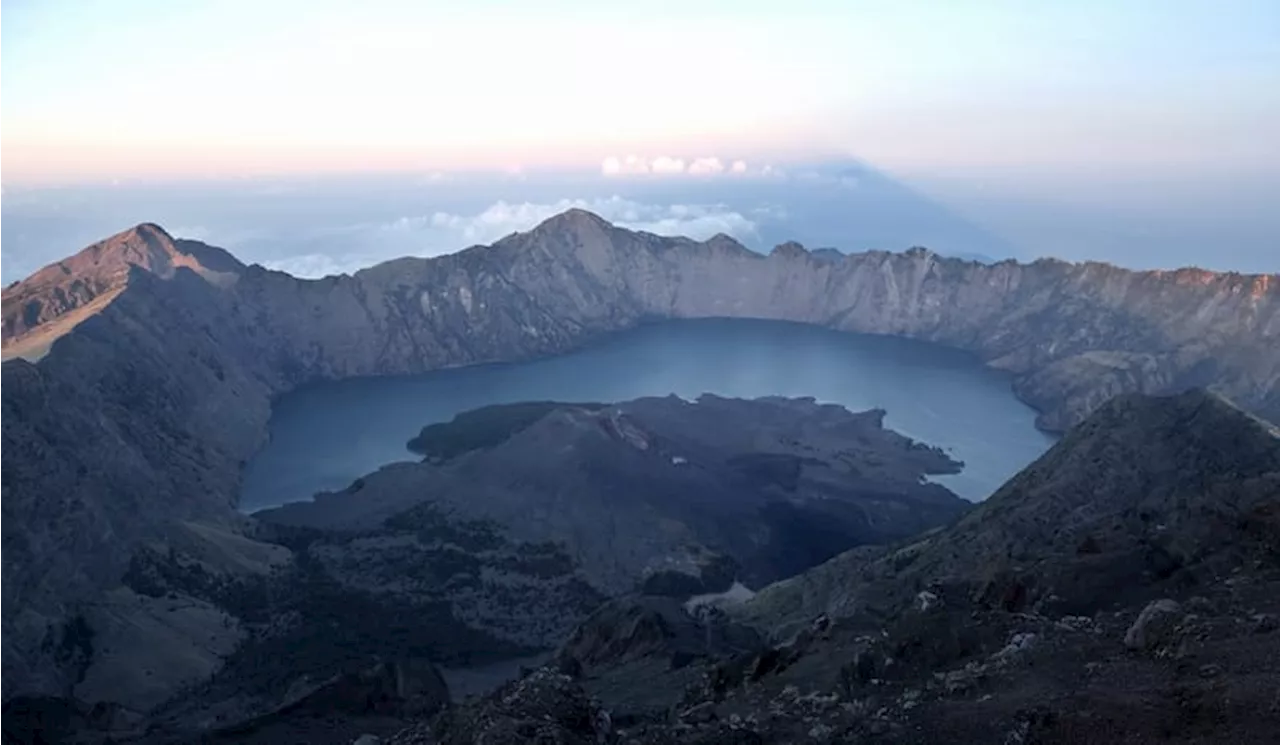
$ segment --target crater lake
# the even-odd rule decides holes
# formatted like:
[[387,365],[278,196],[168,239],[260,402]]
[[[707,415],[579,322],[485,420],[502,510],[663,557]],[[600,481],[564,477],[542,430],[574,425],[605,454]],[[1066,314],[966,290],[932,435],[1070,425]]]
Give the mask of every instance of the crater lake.
[[355,479],[392,462],[417,459],[406,444],[424,425],[451,419],[456,413],[491,404],[538,400],[606,402],[675,394],[690,400],[705,392],[734,397],[808,396],[855,410],[884,408],[886,426],[946,451],[966,464],[962,473],[933,478],[967,499],[979,501],[1049,448],[1055,438],[1034,428],[1035,411],[1014,397],[1007,374],[986,368],[971,354],[927,343],[889,337],[852,334],[797,323],[732,319],[701,319],[655,323],[616,333],[566,354],[519,362],[461,367],[408,376],[363,378],[306,385],[275,401],[267,443],[246,466],[240,507],[245,513],[311,498],[316,492],[343,489]]

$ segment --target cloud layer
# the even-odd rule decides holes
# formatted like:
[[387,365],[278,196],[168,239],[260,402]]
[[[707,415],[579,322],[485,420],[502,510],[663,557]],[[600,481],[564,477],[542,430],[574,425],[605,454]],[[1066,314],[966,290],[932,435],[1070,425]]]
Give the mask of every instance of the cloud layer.
[[775,175],[775,169],[768,165],[759,168],[751,168],[746,160],[736,159],[727,164],[721,158],[712,156],[698,157],[687,160],[681,157],[661,156],[650,159],[634,155],[606,157],[601,164],[601,173],[606,176],[664,175],[713,176],[724,174],[739,176],[747,175],[764,176]]
[[[720,204],[651,204],[613,196],[596,199],[564,199],[548,203],[498,201],[474,215],[439,211],[428,215],[403,217],[383,224],[351,226],[312,236],[309,245],[319,249],[261,261],[266,267],[309,278],[352,272],[378,262],[403,256],[434,256],[453,252],[472,245],[491,243],[511,233],[530,229],[547,218],[571,208],[587,209],[622,227],[666,235],[681,235],[701,240],[721,232],[747,242],[756,237],[757,223],[751,218]],[[217,236],[206,235],[216,243]]]

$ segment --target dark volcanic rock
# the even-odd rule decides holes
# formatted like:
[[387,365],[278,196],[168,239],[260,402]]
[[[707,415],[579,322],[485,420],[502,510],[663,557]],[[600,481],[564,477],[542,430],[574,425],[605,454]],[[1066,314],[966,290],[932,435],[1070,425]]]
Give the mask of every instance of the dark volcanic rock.
[[151,743],[186,743],[198,738],[203,742],[239,743],[246,745],[284,743],[347,744],[365,731],[389,735],[402,729],[405,721],[427,719],[449,707],[449,691],[438,669],[427,660],[404,658],[394,661],[364,661],[325,678],[298,675],[276,699],[239,698],[199,712],[203,719],[195,726],[181,720],[193,712],[171,711],[151,723],[143,741]]
[[[735,615],[787,639],[747,664],[729,659],[711,666],[683,702],[676,723],[646,724],[633,733],[638,742],[661,742],[672,731],[715,733],[732,720],[764,741],[1019,742],[1267,742],[1280,724],[1280,634],[1250,619],[1273,612],[1280,600],[1280,442],[1272,429],[1210,394],[1196,392],[1169,398],[1121,397],[1110,403],[959,523],[902,547],[855,551],[759,593]],[[820,615],[821,626],[795,633],[801,619]],[[628,703],[605,696],[606,707]],[[752,675],[768,659],[766,675]]]
[[767,398],[743,400],[704,395],[693,403],[674,397],[641,399],[608,406],[557,404],[488,407],[428,429],[432,462],[392,465],[362,479],[358,491],[321,495],[314,501],[257,513],[266,522],[330,530],[372,529],[416,506],[428,504],[453,518],[491,521],[515,541],[560,545],[597,590],[611,595],[656,582],[654,574],[684,573],[702,582],[714,556],[727,557],[742,582],[756,586],[794,574],[855,545],[896,540],[954,519],[969,505],[941,486],[922,482],[925,474],[953,472],[960,466],[938,450],[914,442],[883,427],[883,410],[858,413],[806,399]]
[[[801,612],[829,609],[764,648],[753,642],[700,643],[698,639],[729,641],[670,598],[626,598],[609,603],[589,620],[562,651],[556,669],[541,669],[489,696],[403,730],[391,742],[613,742],[655,745],[671,743],[876,742],[904,743],[1272,742],[1280,722],[1280,630],[1268,620],[1280,609],[1280,463],[1276,435],[1269,428],[1211,395],[1194,393],[1171,398],[1124,397],[1109,404],[1000,492],[995,504],[906,547],[859,550],[759,594],[739,616],[777,630],[800,586],[817,595]],[[1121,572],[1151,535],[1143,519],[1114,521],[1140,508],[1172,545],[1200,544],[1171,572],[1147,565]],[[1005,543],[1012,530],[1036,526],[1051,524],[1035,543],[1010,554]],[[1106,535],[1081,548],[1073,529],[1108,525]],[[954,540],[973,549],[972,562],[949,552]],[[1017,568],[1025,563],[1045,579],[1031,585]],[[672,665],[674,648],[695,651],[680,665]],[[991,594],[992,575],[1012,583]],[[837,588],[849,596],[846,603],[831,603]]]
[[452,745],[523,743],[547,743],[551,745],[601,745],[616,741],[610,716],[598,703],[592,700],[567,676],[547,668],[542,668],[504,687],[479,703],[441,717],[433,727],[422,727],[405,730],[389,740],[392,745],[425,745],[429,744]]
[[[1210,393],[1195,391],[1171,397],[1122,396],[1111,401],[957,523],[883,555],[850,554],[759,594],[752,604],[764,614],[828,613],[842,616],[863,611],[887,612],[908,606],[919,592],[940,586],[958,588],[981,606],[1014,611],[1053,609],[1067,614],[1090,614],[1114,602],[1136,602],[1159,586],[1183,588],[1207,583],[1254,551],[1280,540],[1273,512],[1280,492],[1280,442],[1273,428]],[[856,574],[871,581],[850,584],[840,580]]]
[[332,714],[361,715],[376,713],[406,716],[429,716],[447,707],[449,700],[447,687],[438,670],[426,660],[387,663],[380,662],[364,669],[341,673],[321,681],[312,681],[304,676],[291,685],[280,705],[271,711],[236,727],[240,729],[252,729],[293,716],[315,716]]
[[733,623],[714,608],[690,608],[670,598],[660,597],[630,596],[609,601],[596,610],[572,635],[558,653],[558,665],[588,675],[597,669],[614,667],[633,660],[651,657],[668,657],[673,668],[682,667],[697,658],[713,658],[754,651],[762,648],[762,642],[755,630]]

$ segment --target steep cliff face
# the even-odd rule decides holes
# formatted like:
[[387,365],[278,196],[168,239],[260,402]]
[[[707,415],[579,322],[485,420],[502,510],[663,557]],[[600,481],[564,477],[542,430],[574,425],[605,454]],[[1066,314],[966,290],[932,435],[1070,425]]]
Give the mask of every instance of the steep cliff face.
[[1205,384],[1262,416],[1280,420],[1280,280],[1201,271],[1133,272],[1105,265],[1045,261],[988,265],[941,258],[925,250],[819,257],[789,243],[764,257],[721,235],[703,243],[620,230],[589,213],[573,209],[524,234],[436,259],[400,259],[345,276],[308,281],[240,264],[219,249],[172,239],[154,226],[138,226],[4,291],[3,446],[5,697],[22,690],[66,691],[84,672],[60,650],[71,623],[120,577],[137,545],[162,538],[176,520],[232,522],[241,466],[263,441],[272,397],[308,380],[409,372],[552,353],[650,318],[753,317],[802,321],[844,330],[908,336],[963,348],[1014,374],[1015,392],[1042,411],[1040,425],[1057,430],[1076,422],[1114,393],[1171,391]]
[[280,357],[320,377],[412,371],[471,361],[506,359],[564,349],[586,336],[627,327],[647,318],[748,317],[806,322],[848,331],[906,336],[974,351],[990,365],[1013,372],[1016,393],[1041,411],[1040,426],[1058,432],[1079,421],[1113,394],[1132,391],[1159,393],[1206,385],[1262,415],[1280,419],[1280,345],[1270,343],[1280,336],[1280,284],[1274,275],[1245,276],[1193,270],[1134,272],[1103,264],[1071,264],[1052,260],[988,265],[941,257],[920,248],[900,254],[872,252],[831,260],[789,243],[765,257],[721,235],[702,244],[621,230],[586,212],[571,210],[526,233],[435,260],[402,259],[342,277],[307,284],[279,274],[251,271],[236,289],[281,345]]

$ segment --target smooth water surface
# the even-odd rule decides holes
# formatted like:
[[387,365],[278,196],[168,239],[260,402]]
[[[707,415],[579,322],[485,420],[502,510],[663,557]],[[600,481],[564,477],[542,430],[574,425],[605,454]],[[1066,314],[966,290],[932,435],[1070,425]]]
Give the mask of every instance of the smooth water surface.
[[962,496],[979,501],[1048,448],[1054,440],[1033,427],[1034,411],[1014,398],[1006,375],[987,369],[968,354],[928,344],[887,337],[858,335],[787,322],[714,319],[664,322],[618,333],[596,344],[560,356],[524,362],[451,369],[405,377],[364,378],[307,386],[280,398],[273,411],[269,442],[247,467],[241,506],[247,512],[309,498],[317,491],[344,489],[356,478],[391,462],[415,458],[405,445],[425,424],[447,420],[459,412],[490,404],[532,400],[615,401],[674,393],[689,400],[705,392],[728,396],[810,396],[857,410],[879,407],[887,410],[886,425],[904,434],[942,448],[967,464],[962,474],[935,478]]

